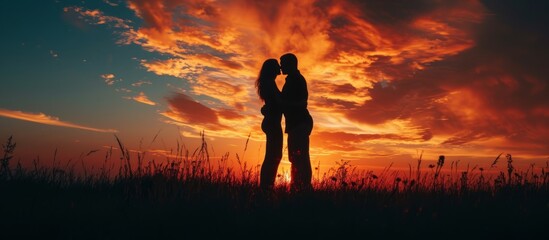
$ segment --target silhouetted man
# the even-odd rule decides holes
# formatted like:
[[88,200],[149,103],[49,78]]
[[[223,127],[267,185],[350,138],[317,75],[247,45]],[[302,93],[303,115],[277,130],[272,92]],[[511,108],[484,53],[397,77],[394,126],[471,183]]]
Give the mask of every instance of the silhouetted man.
[[282,106],[286,124],[285,131],[288,135],[287,141],[289,158],[291,164],[291,185],[292,189],[297,191],[311,189],[312,171],[309,152],[309,139],[313,126],[313,120],[307,109],[308,92],[306,81],[298,69],[298,61],[296,56],[290,52],[280,57],[280,62],[282,73],[287,76],[285,84],[282,90]]

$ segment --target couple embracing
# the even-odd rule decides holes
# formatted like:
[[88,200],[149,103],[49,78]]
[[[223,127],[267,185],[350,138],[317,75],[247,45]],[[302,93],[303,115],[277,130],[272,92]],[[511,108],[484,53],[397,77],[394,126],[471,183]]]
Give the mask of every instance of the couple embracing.
[[[266,148],[264,160],[261,168],[260,179],[260,187],[266,190],[273,189],[278,167],[282,157],[283,135],[281,124],[282,116],[284,114],[285,122],[285,132],[287,135],[288,158],[291,163],[291,189],[297,191],[308,190],[312,189],[311,183],[312,177],[312,171],[309,152],[309,139],[313,126],[313,120],[307,108],[308,93],[306,81],[298,69],[298,61],[296,56],[290,52],[280,57],[280,66],[276,59],[267,59],[263,64],[256,82],[257,91],[260,98],[264,103],[261,112],[264,117],[261,125],[262,129],[266,135]],[[281,73],[287,76],[282,91],[278,90],[275,80]]]

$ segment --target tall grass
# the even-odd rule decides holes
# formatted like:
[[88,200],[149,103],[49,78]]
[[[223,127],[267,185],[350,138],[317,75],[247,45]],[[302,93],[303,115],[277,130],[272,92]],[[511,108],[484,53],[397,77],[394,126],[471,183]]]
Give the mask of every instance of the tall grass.
[[[62,165],[55,159],[53,166],[41,166],[39,157],[34,160],[33,168],[25,169],[18,162],[14,167],[13,158],[16,145],[12,136],[2,146],[0,177],[0,224],[6,233],[19,234],[21,226],[32,225],[40,233],[46,231],[41,224],[47,223],[61,229],[52,235],[67,238],[80,237],[86,234],[100,238],[129,238],[147,236],[180,236],[173,229],[186,229],[188,234],[224,236],[223,231],[260,234],[278,229],[272,236],[282,236],[294,231],[305,236],[364,236],[366,229],[369,236],[384,236],[388,234],[406,235],[412,233],[453,232],[459,235],[462,228],[490,235],[502,233],[490,228],[511,223],[521,227],[512,234],[533,234],[545,223],[549,207],[549,164],[539,167],[532,165],[527,169],[519,171],[513,167],[513,157],[507,153],[507,171],[486,175],[484,167],[474,166],[459,171],[458,161],[452,162],[448,169],[444,156],[439,156],[437,163],[422,167],[423,154],[419,154],[415,166],[409,165],[408,171],[392,170],[392,163],[380,172],[358,169],[348,161],[337,161],[335,166],[321,175],[319,167],[314,168],[313,192],[292,192],[284,179],[279,177],[274,191],[264,192],[258,186],[259,166],[249,166],[245,160],[248,138],[242,156],[236,155],[238,166],[235,170],[229,163],[230,154],[226,153],[214,161],[210,156],[208,144],[202,132],[202,141],[199,147],[191,151],[178,142],[176,148],[160,163],[148,157],[146,151],[131,152],[116,135],[117,150],[112,147],[106,151],[101,167],[93,171],[87,169],[83,158],[99,152],[94,150],[80,156],[83,172],[77,175],[69,163]],[[490,167],[497,166],[501,153]]]

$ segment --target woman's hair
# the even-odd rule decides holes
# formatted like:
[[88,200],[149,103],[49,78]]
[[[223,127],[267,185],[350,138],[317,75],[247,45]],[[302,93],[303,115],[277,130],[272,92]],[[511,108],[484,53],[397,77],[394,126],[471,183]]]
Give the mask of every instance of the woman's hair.
[[276,76],[280,74],[280,67],[276,59],[268,59],[264,61],[262,66],[258,77],[255,84],[256,84],[257,92],[261,100],[265,101],[266,93],[272,91],[271,87],[276,87],[274,80]]

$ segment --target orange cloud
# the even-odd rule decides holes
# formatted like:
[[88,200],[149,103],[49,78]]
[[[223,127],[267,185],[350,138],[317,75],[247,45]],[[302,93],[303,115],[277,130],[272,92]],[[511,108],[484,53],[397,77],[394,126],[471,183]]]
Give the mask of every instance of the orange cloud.
[[[143,23],[138,25],[115,17],[109,18],[100,11],[77,8],[72,9],[94,24],[109,24],[120,29],[123,44],[135,44],[150,52],[161,54],[163,58],[141,59],[141,64],[148,72],[179,78],[186,83],[185,95],[168,97],[168,109],[162,114],[172,121],[198,131],[202,128],[215,130],[229,137],[244,135],[238,130],[241,125],[251,126],[253,133],[261,136],[259,105],[253,84],[263,60],[277,57],[290,51],[298,55],[300,68],[308,82],[310,110],[315,122],[312,147],[325,150],[352,151],[361,154],[409,153],[421,149],[451,148],[479,144],[496,149],[512,146],[513,141],[528,142],[529,149],[547,149],[548,133],[547,83],[548,69],[541,65],[545,60],[535,49],[546,49],[545,36],[505,21],[505,12],[497,14],[493,12],[505,10],[481,1],[313,1],[216,1],[130,0],[127,5]],[[384,143],[384,147],[377,146],[375,141]],[[528,22],[536,27],[540,23]]]
[[[236,109],[243,109],[242,102],[249,107],[258,108],[257,103],[250,103],[250,99],[256,99],[253,83],[261,61],[269,57],[277,57],[283,53],[291,51],[298,55],[301,69],[310,85],[310,103],[318,130],[331,130],[334,126],[329,124],[334,113],[343,113],[337,116],[349,119],[338,124],[338,128],[357,128],[357,121],[369,124],[379,124],[391,119],[407,119],[434,99],[445,94],[434,90],[425,90],[426,96],[405,95],[399,98],[385,93],[377,93],[375,83],[382,80],[399,82],[406,79],[415,72],[424,70],[432,63],[460,53],[474,45],[471,28],[482,20],[483,6],[474,1],[429,7],[406,4],[403,9],[389,3],[382,3],[375,12],[370,10],[376,3],[343,1],[325,2],[320,3],[316,1],[243,3],[239,2],[212,3],[200,1],[130,1],[130,8],[146,22],[136,30],[142,40],[140,44],[147,50],[172,55],[168,60],[143,60],[142,65],[152,72],[182,78],[189,82],[191,93],[210,97],[218,101],[221,105],[211,102],[210,106],[230,106]],[[405,129],[411,129],[410,134],[416,135],[420,132],[421,139],[430,139],[432,132],[409,121]],[[172,9],[183,8],[178,22]],[[402,83],[406,85],[418,86],[422,83]],[[263,14],[266,8],[273,10],[268,14]],[[383,134],[384,129],[379,129],[375,134]]]
[[138,102],[145,104],[154,106],[158,104],[157,103],[153,101],[152,101],[146,96],[144,92],[140,92],[139,95],[132,97],[132,99]]
[[222,118],[230,120],[240,120],[244,118],[244,116],[243,116],[237,112],[229,109],[222,109],[216,112],[220,118]]
[[316,131],[312,136],[312,141],[316,142],[314,146],[329,149],[339,150],[346,151],[350,151],[365,150],[358,145],[369,141],[378,140],[394,142],[395,141],[413,141],[422,140],[416,136],[415,138],[401,135],[393,134],[356,134],[344,132],[334,132]]
[[75,13],[79,15],[82,19],[86,20],[91,19],[90,23],[99,25],[106,24],[113,24],[114,27],[128,29],[132,28],[128,25],[132,22],[131,21],[116,17],[110,16],[105,15],[102,11],[98,10],[92,10],[84,9],[80,7],[65,7],[64,10],[65,13]]
[[105,83],[110,86],[114,84],[115,82],[115,75],[111,73],[107,74],[103,74],[102,73],[101,78],[103,78]]
[[194,126],[200,126],[204,128],[215,130],[219,130],[227,127],[219,123],[218,117],[215,111],[200,103],[195,101],[187,95],[183,94],[175,94],[167,99],[169,105],[169,109],[167,111],[162,113],[162,115],[172,120],[185,125]]
[[48,125],[66,127],[98,132],[108,133],[112,133],[117,132],[117,130],[109,129],[102,129],[85,126],[64,121],[62,121],[56,117],[49,116],[43,113],[28,113],[24,112],[5,109],[0,108],[0,116],[32,122]]
[[236,138],[241,138],[246,137],[252,132],[252,140],[260,140],[264,134],[260,127],[261,119],[255,115],[246,114],[226,108],[211,108],[202,103],[197,101],[186,95],[181,93],[176,93],[167,98],[168,105],[168,109],[160,114],[167,118],[166,123],[177,125],[186,128],[182,132],[185,136],[192,137],[199,137],[198,133],[204,130],[211,130],[208,135],[211,137]]

